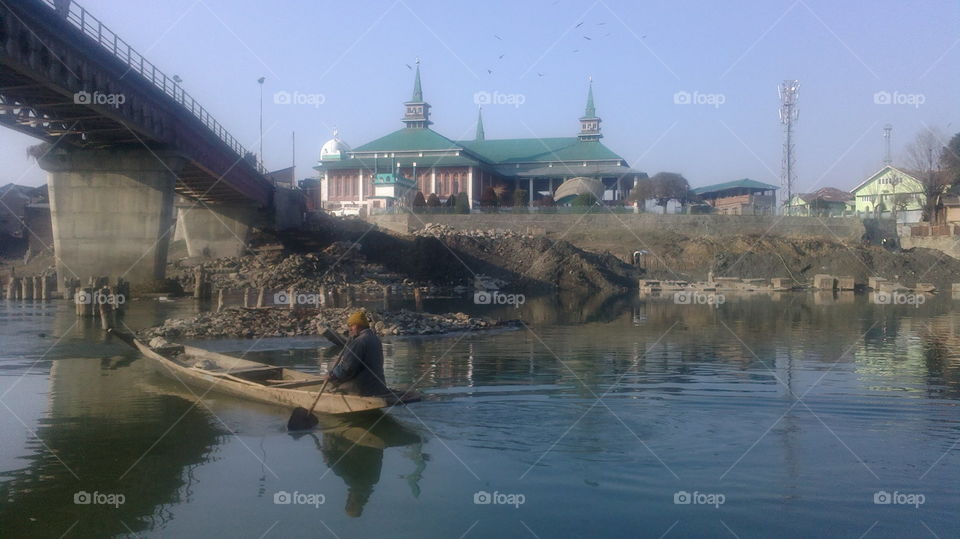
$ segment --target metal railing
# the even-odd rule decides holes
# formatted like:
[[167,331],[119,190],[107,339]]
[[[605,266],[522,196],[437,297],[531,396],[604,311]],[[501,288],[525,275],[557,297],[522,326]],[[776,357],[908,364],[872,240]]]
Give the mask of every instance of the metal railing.
[[[248,151],[191,96],[175,81],[160,70],[88,11],[74,2],[70,2],[65,19],[124,63],[133,71],[138,73],[196,117],[243,160]],[[59,13],[55,0],[40,0]],[[255,167],[262,174],[267,174],[258,156]]]

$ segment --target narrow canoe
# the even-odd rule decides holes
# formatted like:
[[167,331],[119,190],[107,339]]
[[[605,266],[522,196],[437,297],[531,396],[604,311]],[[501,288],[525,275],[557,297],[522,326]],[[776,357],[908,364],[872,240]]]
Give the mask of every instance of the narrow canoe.
[[[139,340],[133,338],[131,343],[146,357],[160,366],[160,371],[199,390],[198,396],[210,391],[290,408],[301,407],[309,409],[323,383],[323,378],[289,368],[273,366],[188,346],[175,345],[155,350]],[[315,412],[329,414],[346,414],[380,409],[421,400],[421,395],[414,390],[391,389],[387,395],[365,396],[336,393],[329,386],[315,407]]]

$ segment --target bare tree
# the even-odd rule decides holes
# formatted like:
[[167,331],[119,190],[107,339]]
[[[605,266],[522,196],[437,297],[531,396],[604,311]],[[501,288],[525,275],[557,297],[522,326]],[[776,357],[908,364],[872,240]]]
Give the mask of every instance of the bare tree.
[[917,179],[921,182],[925,199],[922,216],[922,220],[933,224],[941,217],[942,197],[945,191],[949,186],[949,182],[941,167],[943,161],[942,157],[945,150],[943,134],[936,128],[928,128],[919,132],[914,140],[906,148],[906,158],[907,164],[917,175]]
[[960,183],[960,133],[955,133],[946,146],[942,155],[941,164],[943,169],[947,172],[949,181],[955,185]]
[[681,203],[686,203],[691,195],[688,181],[681,174],[669,172],[660,172],[650,178],[638,179],[630,195],[631,200],[643,201],[649,199],[653,199],[656,205],[663,207],[663,213],[666,213],[666,207],[670,200],[675,200]]

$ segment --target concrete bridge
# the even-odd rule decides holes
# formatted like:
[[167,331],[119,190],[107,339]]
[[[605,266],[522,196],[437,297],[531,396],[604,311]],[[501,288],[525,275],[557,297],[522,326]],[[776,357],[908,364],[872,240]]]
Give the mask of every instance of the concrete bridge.
[[[258,161],[173,79],[163,73],[81,6],[58,0],[19,0],[0,3],[0,124],[48,142],[35,151],[40,167],[47,171],[58,279],[106,275],[138,282],[162,278],[176,212],[192,255],[229,256],[239,254],[256,219],[272,219],[276,188]],[[175,209],[177,195],[191,202]]]

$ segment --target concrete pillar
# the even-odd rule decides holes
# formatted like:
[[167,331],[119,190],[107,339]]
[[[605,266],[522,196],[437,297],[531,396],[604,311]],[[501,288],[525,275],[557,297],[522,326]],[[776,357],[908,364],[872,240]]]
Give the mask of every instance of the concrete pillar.
[[473,181],[474,177],[474,167],[469,167],[468,178],[467,182],[468,186],[468,191],[467,189],[469,206],[471,209],[473,209],[474,189]]
[[85,283],[90,277],[109,276],[111,280],[121,277],[135,284],[164,277],[169,241],[173,234],[174,188],[177,174],[186,162],[183,158],[168,151],[141,148],[89,149],[71,149],[59,147],[39,159],[39,166],[48,173],[48,185],[58,280],[58,287],[63,287],[65,278],[78,277]]
[[437,191],[436,180],[436,172],[435,168],[431,168],[431,193],[436,193]]
[[194,257],[201,256],[211,258],[234,257],[242,255],[245,251],[251,228],[257,216],[256,210],[253,206],[217,204],[202,204],[190,202],[178,208],[178,227],[182,230],[189,256]]
[[528,207],[531,208],[533,207],[534,195],[534,179],[529,177],[528,200]]

